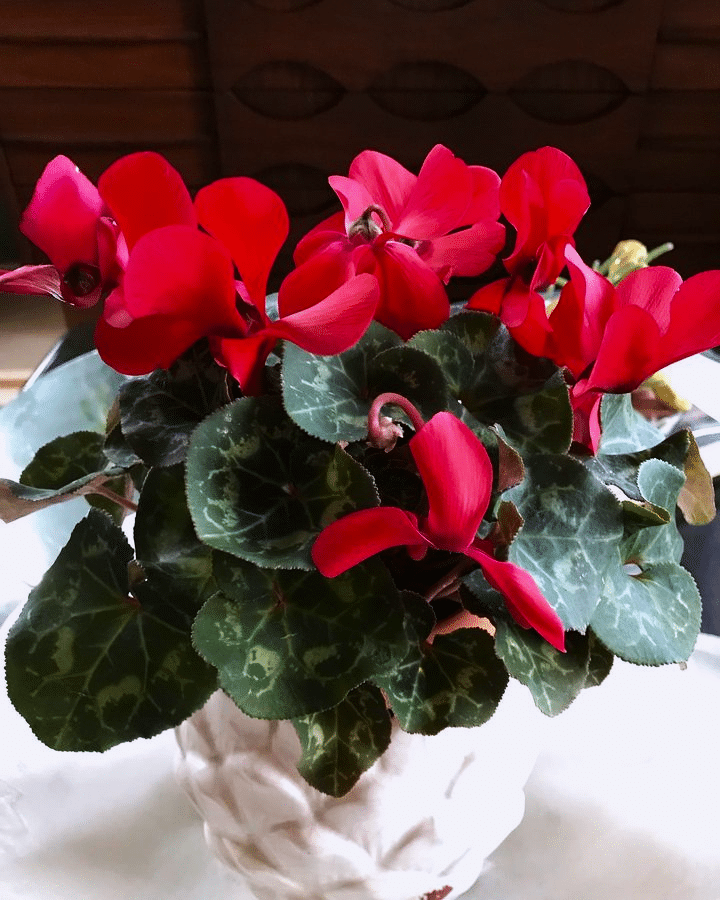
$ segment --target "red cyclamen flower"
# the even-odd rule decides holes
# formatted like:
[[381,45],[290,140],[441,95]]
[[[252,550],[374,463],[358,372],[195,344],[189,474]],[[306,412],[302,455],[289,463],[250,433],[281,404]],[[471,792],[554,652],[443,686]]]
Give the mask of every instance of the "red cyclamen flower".
[[300,242],[295,252],[296,269],[281,286],[279,300],[281,314],[295,313],[334,290],[356,274],[370,273],[378,279],[381,298],[374,317],[406,340],[419,330],[436,328],[449,317],[449,302],[444,286],[452,275],[475,275],[487,270],[504,243],[504,228],[498,222],[498,175],[487,168],[467,165],[439,144],[429,152],[417,177],[386,155],[368,150],[358,155],[351,164],[348,177],[335,176],[328,179],[345,209],[319,224]]
[[50,258],[52,266],[28,266],[0,274],[0,288],[13,293],[47,294],[75,306],[91,307],[118,282],[127,254],[119,230],[97,189],[67,156],[58,156],[49,162],[38,181],[31,201],[21,219],[19,230]]
[[603,392],[624,393],[632,391],[648,377],[667,365],[720,344],[720,269],[701,273],[683,282],[681,276],[671,268],[660,266],[641,268],[626,276],[617,286],[585,264],[573,248],[567,247],[566,254],[570,278],[549,318],[551,330],[545,352],[556,364],[566,367],[574,382],[571,395],[576,418],[575,438],[596,452],[600,436],[599,405]]
[[590,203],[586,185],[579,168],[566,154],[552,147],[544,147],[522,155],[510,166],[502,180],[500,188],[500,204],[502,213],[516,230],[515,248],[503,262],[510,276],[480,289],[468,302],[467,307],[497,314],[511,330],[516,340],[530,352],[541,355],[548,327],[544,301],[539,292],[553,284],[565,265],[564,251],[566,246],[574,246],[573,234]]
[[408,443],[427,493],[429,504],[428,516],[420,518],[413,513],[394,507],[379,507],[356,511],[332,523],[321,532],[312,549],[313,560],[321,573],[327,577],[335,577],[355,565],[388,548],[404,545],[412,559],[421,560],[429,547],[462,554],[478,563],[490,585],[501,593],[512,616],[522,627],[532,627],[557,649],[564,650],[564,630],[561,620],[542,594],[530,574],[512,563],[495,560],[491,543],[476,536],[490,499],[493,476],[492,465],[484,446],[468,427],[448,412],[440,412],[419,428]]
[[[218,361],[227,367],[246,393],[259,392],[265,360],[278,340],[287,338],[312,353],[329,354],[341,352],[356,342],[370,323],[377,302],[378,290],[375,279],[368,275],[356,278],[309,308],[271,323],[264,306],[268,274],[288,232],[288,216],[281,199],[267,187],[249,178],[225,178],[200,190],[193,202],[179,174],[157,153],[141,153],[121,158],[101,176],[99,192],[112,210],[126,240],[130,253],[122,282],[109,297],[96,331],[96,343],[103,360],[125,374],[142,374],[168,366],[195,341],[207,336]],[[244,281],[235,281],[235,266]]]

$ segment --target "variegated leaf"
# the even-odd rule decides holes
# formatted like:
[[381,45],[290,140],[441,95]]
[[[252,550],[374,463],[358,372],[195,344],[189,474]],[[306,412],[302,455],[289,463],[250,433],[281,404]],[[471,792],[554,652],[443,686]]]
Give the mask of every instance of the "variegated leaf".
[[298,770],[305,780],[318,790],[335,797],[344,796],[354,785],[360,776],[375,763],[389,745],[391,737],[391,718],[381,691],[371,684],[365,683],[352,690],[336,707],[307,716],[293,719],[293,724],[301,742],[302,756],[298,764]]
[[372,478],[363,467],[338,446],[332,447],[302,431],[285,413],[278,397],[241,398],[206,419],[194,432],[187,455],[188,502],[198,537],[211,546],[263,566],[311,569],[313,565],[310,554],[312,544],[322,528],[339,517],[357,509],[377,506],[378,499]]
[[6,672],[10,699],[41,741],[58,750],[101,750],[138,737],[149,737],[181,722],[200,707],[216,687],[216,676],[191,647],[190,630],[198,599],[176,590],[168,594],[150,579],[134,582],[131,594],[128,572],[133,553],[121,530],[103,513],[93,510],[76,526],[66,547],[35,589],[9,633],[6,649]]
[[330,580],[315,572],[263,569],[225,554],[216,554],[215,574],[221,591],[207,601],[197,617],[193,631],[195,645],[204,658],[218,669],[221,685],[246,714],[260,718],[295,718],[326,710],[338,704],[354,687],[392,666],[404,649],[402,607],[389,573],[379,561],[372,560]]

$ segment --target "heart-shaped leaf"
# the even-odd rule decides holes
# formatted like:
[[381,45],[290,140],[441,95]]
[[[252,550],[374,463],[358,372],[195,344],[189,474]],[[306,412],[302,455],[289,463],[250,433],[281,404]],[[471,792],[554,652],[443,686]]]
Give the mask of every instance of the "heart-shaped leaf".
[[325,441],[334,442],[342,440],[350,442],[364,439],[367,435],[367,418],[374,396],[369,389],[369,372],[373,360],[383,351],[401,344],[401,339],[393,332],[374,321],[364,335],[352,348],[338,355],[326,357],[315,356],[288,342],[284,346],[282,374],[284,404],[289,416],[307,433]]
[[69,541],[35,590],[10,630],[6,648],[6,672],[10,699],[41,741],[58,750],[101,750],[138,737],[149,737],[180,723],[204,703],[216,686],[216,674],[200,658],[191,646],[190,631],[198,600],[177,590],[169,594],[149,579],[133,584],[131,595],[128,572],[133,553],[121,530],[103,513],[93,509],[74,529]]
[[616,655],[632,663],[647,665],[657,665],[686,661],[693,649],[700,629],[701,613],[701,600],[692,576],[677,563],[669,562],[646,566],[638,574],[631,574],[618,565],[609,574],[603,593],[603,597],[593,615],[591,626],[602,642]]
[[216,554],[215,574],[221,592],[209,599],[198,614],[193,631],[195,645],[204,658],[219,670],[220,684],[246,714],[263,719],[297,718],[334,707],[354,688],[377,673],[386,670],[403,651],[402,604],[388,572],[380,561],[372,560],[330,580],[315,572],[264,569],[225,554]]
[[335,797],[343,796],[352,788],[362,774],[375,763],[389,745],[392,731],[390,715],[381,691],[371,684],[365,683],[352,690],[338,705],[330,709],[307,716],[293,719],[293,724],[301,742],[302,756],[298,764],[298,770],[305,780],[318,790]]
[[119,397],[122,434],[131,448],[148,466],[169,466],[183,461],[190,436],[197,425],[209,414],[229,400],[226,371],[215,363],[206,342],[204,341],[193,346],[167,370],[158,370],[145,377],[131,380],[121,389]]
[[509,549],[509,560],[527,570],[534,578],[546,598],[561,618],[566,628],[584,632],[597,605],[608,569],[617,562],[617,547],[624,530],[621,506],[608,490],[579,462],[569,457],[546,455],[537,455],[526,459],[526,477],[522,483],[505,494],[505,498],[515,504],[525,523]]
[[524,629],[500,617],[496,622],[496,652],[504,663],[510,675],[528,687],[538,708],[546,715],[554,716],[565,710],[585,686],[588,678],[590,650],[590,637],[571,631],[566,633],[566,653],[558,652],[533,629]]
[[198,537],[211,546],[263,566],[313,569],[310,549],[319,532],[332,521],[356,509],[377,506],[378,500],[372,478],[363,467],[338,446],[331,447],[301,430],[285,413],[277,397],[239,399],[208,417],[194,432],[187,454],[188,501]]
[[460,629],[448,634],[436,636],[430,645],[426,639],[435,621],[428,603],[418,597],[408,602],[405,626],[406,646],[404,657],[393,670],[373,679],[385,692],[403,730],[414,733],[435,734],[447,727],[469,727],[482,724],[492,716],[507,686],[508,676],[506,669],[495,653],[492,635],[478,628]]

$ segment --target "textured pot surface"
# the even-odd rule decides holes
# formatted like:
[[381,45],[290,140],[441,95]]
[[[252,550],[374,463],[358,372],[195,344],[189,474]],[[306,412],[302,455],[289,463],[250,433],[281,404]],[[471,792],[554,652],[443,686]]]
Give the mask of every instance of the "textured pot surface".
[[436,736],[409,735],[396,728],[389,749],[344,798],[334,799],[311,788],[295,771],[301,748],[292,724],[247,718],[222,691],[213,695],[204,708],[177,729],[179,747],[178,778],[205,820],[205,837],[216,856],[244,877],[258,900],[417,900],[426,896],[457,898],[475,882],[486,858],[520,822],[524,809],[524,787],[538,752],[543,721],[526,690],[512,680],[494,718],[478,729],[448,729]]

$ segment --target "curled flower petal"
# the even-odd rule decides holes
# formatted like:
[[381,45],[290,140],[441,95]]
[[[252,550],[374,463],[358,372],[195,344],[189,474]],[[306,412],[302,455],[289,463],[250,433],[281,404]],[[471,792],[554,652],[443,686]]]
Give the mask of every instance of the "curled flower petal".
[[236,177],[218,180],[200,190],[195,199],[195,207],[200,224],[227,248],[237,268],[251,300],[265,318],[265,298],[268,276],[279,251],[288,236],[289,220],[284,203],[274,191],[251,178]]
[[505,241],[505,228],[498,222],[487,220],[445,236],[441,236],[417,247],[418,254],[426,265],[438,274],[446,284],[451,276],[465,277],[477,275],[485,271],[493,264]]
[[[326,527],[317,538],[312,549],[312,558],[319,571],[326,577],[333,578],[376,554],[392,547],[407,546],[423,553],[429,543],[418,529],[415,517],[410,513],[395,507],[378,507],[354,512],[337,520]],[[422,557],[416,552],[413,558],[417,559]]]
[[98,259],[96,231],[98,220],[103,213],[104,205],[100,195],[95,187],[70,159],[64,156],[56,156],[46,167],[37,183],[33,196],[20,221],[20,231],[47,255],[62,275],[73,265],[79,263],[97,265]]
[[411,438],[409,445],[425,487],[429,501],[429,510],[426,523],[422,525],[423,531],[437,548],[463,553],[474,539],[489,502],[493,479],[492,465],[484,446],[468,427],[449,412],[439,412]]
[[352,251],[343,235],[340,240],[332,242],[314,256],[309,258],[286,276],[279,288],[278,307],[281,317],[289,316],[311,306],[330,294],[355,275],[355,268]]
[[58,271],[53,265],[41,265],[37,266],[23,266],[13,270],[5,271],[0,271],[0,290],[8,293],[25,295],[47,295],[59,300],[63,299],[60,276]]
[[380,283],[381,298],[375,317],[380,323],[393,330],[405,340],[421,330],[438,328],[449,317],[450,311],[448,296],[442,283],[436,274],[426,266],[413,249],[404,244],[390,240],[374,250],[376,267],[373,272]]
[[198,330],[195,322],[166,315],[150,315],[131,321],[126,327],[118,328],[112,326],[102,317],[96,325],[94,339],[96,348],[103,361],[120,373],[128,375],[148,374],[156,369],[167,368],[198,339]]
[[321,355],[331,355],[343,352],[356,343],[367,329],[373,318],[379,298],[379,287],[376,278],[369,274],[361,274],[350,279],[324,299],[312,306],[291,315],[282,317],[268,327],[277,336],[291,341],[309,352]]
[[405,206],[400,217],[391,223],[394,232],[417,240],[433,240],[464,224],[464,217],[473,196],[473,181],[467,165],[447,148],[438,144],[431,149],[406,200]]
[[498,561],[477,547],[471,547],[466,550],[466,554],[478,562],[488,583],[502,594],[511,615],[522,627],[534,629],[557,650],[565,652],[565,638],[564,627],[559,617],[542,594],[531,575],[525,570],[509,562]]
[[395,223],[399,221],[417,178],[398,162],[387,155],[367,149],[356,156],[349,168],[349,178],[360,183],[375,203],[385,211],[391,223]]
[[123,156],[110,166],[99,178],[98,188],[102,197],[119,225],[128,248],[132,248],[143,235],[155,229],[171,225],[185,225],[192,228],[196,227],[197,223],[190,195],[179,173],[160,154],[153,152],[140,152]]
[[[206,335],[245,335],[246,327],[236,308],[236,296],[231,260],[222,245],[206,234],[180,225],[173,225],[150,232],[139,239],[130,255],[122,286],[108,298],[106,318],[96,333],[96,343],[101,356],[112,367],[127,374],[139,374],[166,367],[193,343]],[[167,327],[163,333],[162,321]]]

